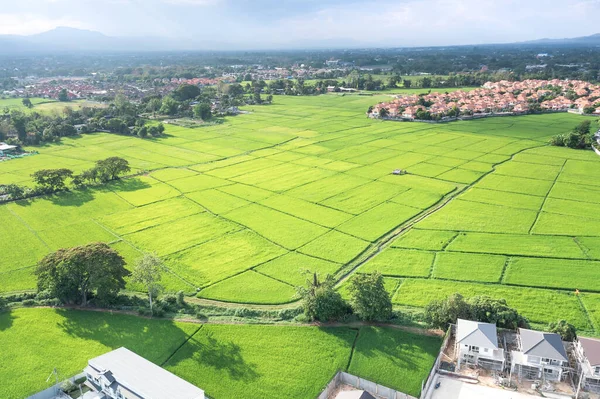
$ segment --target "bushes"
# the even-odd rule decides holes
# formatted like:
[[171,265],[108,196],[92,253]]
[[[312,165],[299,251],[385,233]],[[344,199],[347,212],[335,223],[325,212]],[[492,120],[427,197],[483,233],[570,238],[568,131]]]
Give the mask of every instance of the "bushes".
[[349,290],[351,295],[351,304],[354,311],[362,320],[372,321],[375,320],[387,320],[391,318],[392,314],[392,304],[390,296],[386,290],[384,284],[383,276],[379,272],[374,272],[369,274],[358,274],[350,280]]
[[560,335],[562,340],[572,342],[577,338],[576,329],[572,324],[570,324],[565,320],[560,320],[558,321],[549,323],[547,330],[550,332],[555,333]]
[[554,146],[565,146],[576,149],[585,149],[590,147],[594,141],[593,137],[593,133],[590,133],[591,129],[591,120],[585,120],[573,129],[570,133],[557,135],[551,138],[550,144]]
[[527,319],[520,315],[515,309],[508,307],[505,299],[495,299],[485,296],[475,296],[466,300],[461,294],[456,293],[443,300],[433,300],[425,307],[425,321],[433,327],[443,329],[447,329],[448,325],[456,323],[458,318],[495,324],[501,328],[515,329],[519,327],[528,327],[528,323]]
[[316,273],[314,273],[312,282],[308,282],[307,287],[298,287],[298,293],[303,299],[303,306],[304,313],[308,320],[313,321],[321,321],[323,322],[339,320],[351,312],[349,305],[343,300],[339,292],[334,289],[334,279],[328,274],[324,281],[320,282]]

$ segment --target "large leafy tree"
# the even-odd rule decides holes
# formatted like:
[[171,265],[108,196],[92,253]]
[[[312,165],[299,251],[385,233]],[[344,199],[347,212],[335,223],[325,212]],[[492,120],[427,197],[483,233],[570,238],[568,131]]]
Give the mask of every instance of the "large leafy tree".
[[76,303],[86,306],[90,295],[94,294],[100,300],[106,300],[114,296],[125,287],[125,277],[131,273],[125,268],[126,262],[118,252],[103,243],[92,243],[87,245],[64,249],[60,249],[46,256],[39,262],[35,272],[37,279],[37,283],[39,291],[46,290],[65,303]]
[[183,84],[173,91],[172,96],[176,99],[180,101],[184,101],[193,99],[197,97],[202,93],[199,87],[195,85]]
[[137,260],[133,271],[131,280],[133,282],[142,284],[148,291],[150,309],[152,310],[153,304],[152,299],[161,291],[162,287],[159,283],[161,279],[163,271],[165,270],[165,266],[162,260],[156,255],[147,253]]
[[66,89],[62,88],[64,89],[61,89],[57,97],[58,101],[64,102],[69,101],[68,93]]
[[210,119],[212,115],[211,110],[211,106],[209,103],[203,102],[198,104],[193,108],[194,116],[197,118],[201,118],[202,120],[206,120]]
[[29,98],[25,98],[22,100],[22,104],[26,107],[30,109],[34,106]]
[[162,114],[171,115],[175,115],[177,112],[179,108],[180,103],[173,98],[168,96],[164,98],[163,97],[162,104],[160,110],[161,115]]
[[315,321],[333,321],[338,320],[350,312],[350,308],[341,296],[334,288],[335,279],[329,275],[321,282],[315,272],[313,278],[307,281],[306,287],[299,287],[298,292],[303,300],[303,308],[305,316],[310,320]]
[[127,160],[119,157],[110,157],[103,160],[97,161],[95,167],[98,171],[99,176],[101,181],[105,182],[118,179],[120,175],[123,175],[131,170],[129,164]]
[[66,179],[73,176],[73,171],[69,169],[63,168],[59,169],[43,169],[35,172],[31,176],[36,183],[43,191],[48,192],[54,192],[64,190],[66,189]]
[[449,324],[456,323],[458,318],[467,319],[471,319],[471,310],[469,305],[461,294],[456,293],[443,300],[435,300],[430,302],[425,309],[425,321],[433,327],[438,328],[446,329]]
[[361,319],[369,321],[378,320],[387,320],[391,318],[392,314],[392,303],[389,294],[385,289],[383,277],[379,272],[375,272],[367,274],[356,274],[350,281],[349,290],[351,297],[351,305],[354,311]]

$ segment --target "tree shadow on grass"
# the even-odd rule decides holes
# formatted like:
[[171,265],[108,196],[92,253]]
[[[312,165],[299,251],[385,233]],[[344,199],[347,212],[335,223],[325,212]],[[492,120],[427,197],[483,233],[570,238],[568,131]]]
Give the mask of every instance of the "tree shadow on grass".
[[189,338],[188,332],[183,330],[171,320],[149,319],[131,315],[115,314],[108,312],[88,311],[59,309],[55,310],[64,318],[56,325],[71,337],[97,342],[114,350],[122,346],[157,364],[164,362]]
[[48,198],[54,205],[66,207],[78,207],[83,205],[88,202],[92,201],[95,197],[92,189],[83,189],[79,190],[74,190],[49,196]]
[[58,206],[73,206],[78,207],[94,199],[93,190],[89,189],[83,189],[79,190],[72,190],[53,194],[43,195],[36,197],[15,201],[14,204],[23,207],[31,206],[36,201],[43,200],[47,200]]
[[225,373],[233,380],[240,381],[247,383],[257,380],[260,376],[256,369],[256,365],[248,362],[244,359],[241,347],[235,343],[216,338],[212,332],[200,330],[197,334],[188,341],[172,358],[167,361],[166,366],[175,366],[179,363],[190,359],[201,367],[205,367]]
[[116,180],[102,187],[103,191],[113,191],[120,192],[118,191],[128,192],[140,190],[152,187],[152,185],[147,182],[140,179],[136,177]]
[[[371,368],[387,368],[391,367],[408,370],[415,370],[422,369],[424,364],[428,363],[428,359],[435,359],[440,349],[441,341],[439,337],[435,337],[413,334],[395,328],[377,327],[361,327],[359,334],[354,345],[352,361],[349,365],[349,373],[353,371],[352,363],[359,357],[367,358]],[[329,331],[325,327],[323,331]],[[361,377],[369,378],[366,375]],[[425,372],[429,372],[428,368]]]
[[0,311],[0,332],[8,329],[12,327],[14,320],[16,317],[10,309],[2,311]]

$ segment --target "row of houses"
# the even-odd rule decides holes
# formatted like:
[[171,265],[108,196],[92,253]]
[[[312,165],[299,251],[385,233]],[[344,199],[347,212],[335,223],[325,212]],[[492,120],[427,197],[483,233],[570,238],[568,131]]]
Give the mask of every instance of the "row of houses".
[[460,90],[442,93],[434,92],[423,95],[401,95],[388,102],[380,103],[371,108],[370,117],[379,117],[383,108],[387,111],[387,116],[392,118],[415,119],[418,110],[429,111],[430,115],[443,117],[457,112],[461,114],[513,113],[517,114],[529,112],[533,104],[539,104],[540,110],[565,112],[572,109],[582,113],[594,108],[593,113],[600,114],[600,86],[577,80],[554,80],[528,80],[517,82],[505,81],[485,83],[481,88],[469,91]]
[[[509,372],[510,376],[522,380],[561,381],[568,375],[578,376],[576,383],[583,389],[600,393],[600,340],[580,337],[571,345],[562,341],[561,337],[557,334],[520,328],[516,333],[505,331],[500,336],[494,324],[459,319],[456,326],[454,354],[456,355],[457,371],[466,366],[480,367],[484,369]],[[567,346],[571,347],[572,358],[568,355]],[[508,334],[513,336],[507,339]]]

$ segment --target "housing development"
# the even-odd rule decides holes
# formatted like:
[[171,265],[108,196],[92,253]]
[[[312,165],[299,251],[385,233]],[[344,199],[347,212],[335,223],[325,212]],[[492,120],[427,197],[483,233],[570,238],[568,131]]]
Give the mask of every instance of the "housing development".
[[468,91],[460,90],[442,93],[436,92],[408,95],[399,95],[392,101],[380,103],[372,107],[369,113],[371,117],[381,117],[405,119],[443,119],[451,117],[479,115],[513,115],[544,111],[564,112],[571,111],[582,113],[600,115],[600,86],[583,81],[555,79],[551,80],[535,80],[487,82],[480,88]]

